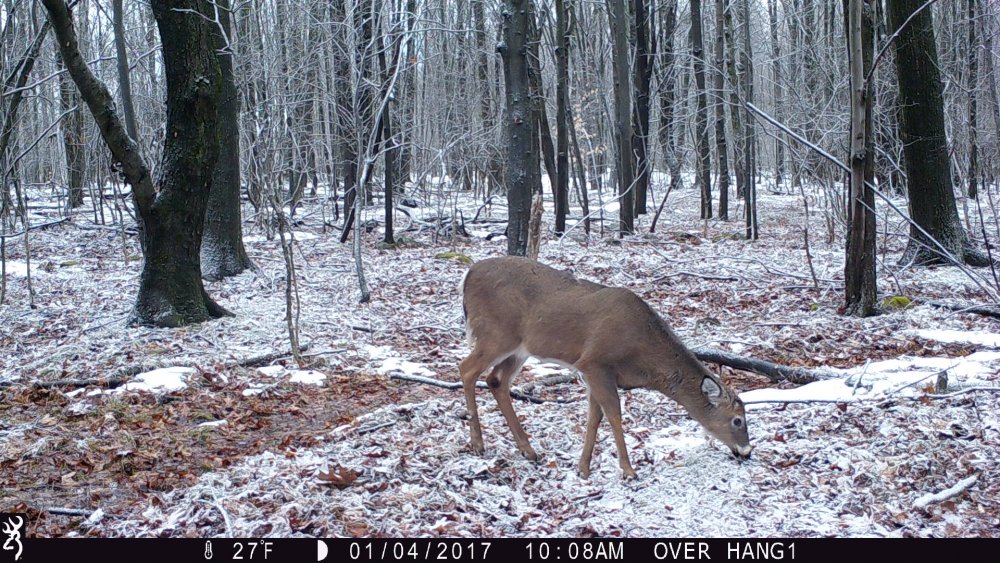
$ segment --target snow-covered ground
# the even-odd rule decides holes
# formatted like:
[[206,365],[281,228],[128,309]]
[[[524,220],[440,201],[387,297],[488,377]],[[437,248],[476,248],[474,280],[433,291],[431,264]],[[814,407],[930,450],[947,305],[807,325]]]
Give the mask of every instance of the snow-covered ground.
[[[623,392],[627,442],[639,479],[622,481],[607,425],[602,426],[589,480],[576,474],[586,415],[582,384],[564,383],[541,388],[542,396],[570,401],[514,404],[542,459],[536,463],[521,458],[489,392],[479,392],[487,449],[483,456],[471,454],[461,392],[427,387],[420,401],[398,405],[389,400],[331,427],[302,418],[295,433],[311,440],[307,447],[282,444],[245,456],[228,449],[224,462],[165,490],[115,476],[117,493],[96,494],[110,483],[98,468],[53,469],[42,482],[23,469],[54,453],[86,454],[98,440],[142,445],[149,421],[131,421],[121,406],[145,410],[193,408],[211,410],[227,391],[256,405],[368,389],[363,382],[377,380],[393,390],[420,385],[388,380],[398,373],[456,382],[458,361],[467,353],[457,286],[467,266],[439,255],[456,250],[476,260],[505,253],[502,222],[467,224],[472,240],[434,239],[427,231],[403,233],[411,243],[393,251],[376,248],[378,229],[365,239],[364,259],[373,301],[359,306],[350,248],[335,241],[340,232],[323,226],[315,204],[300,211],[296,231],[302,337],[315,364],[302,369],[286,361],[246,368],[232,367],[250,357],[288,350],[284,316],[284,268],[278,243],[254,231],[245,242],[260,271],[206,285],[209,292],[237,316],[173,331],[123,326],[139,279],[134,236],[123,250],[121,232],[66,224],[31,233],[35,309],[28,308],[23,247],[9,245],[7,304],[0,308],[0,392],[17,395],[0,414],[0,510],[21,505],[40,510],[63,498],[96,511],[77,528],[59,528],[60,533],[106,535],[681,536],[1000,535],[1000,393],[988,390],[1000,386],[1000,333],[995,320],[933,307],[926,301],[986,302],[980,283],[953,268],[899,269],[891,266],[903,248],[900,237],[879,235],[880,294],[912,297],[912,307],[867,319],[842,317],[843,239],[827,242],[825,217],[815,207],[807,223],[799,196],[760,194],[760,241],[743,241],[741,223],[697,220],[697,194],[687,189],[672,194],[654,234],[646,234],[651,217],[639,219],[640,235],[623,239],[583,234],[581,225],[561,240],[546,232],[540,260],[610,285],[630,287],[660,311],[689,346],[711,346],[788,365],[825,368],[838,377],[797,387],[723,369],[724,377],[746,400],[754,459],[741,463],[704,435],[676,404],[650,391]],[[239,398],[231,410],[197,417],[174,433],[240,432]],[[30,392],[32,382],[108,377],[142,366],[126,385],[107,391],[95,385]],[[101,422],[100,433],[69,440],[57,437],[60,417]],[[978,474],[969,491],[916,509],[916,500],[949,487]],[[557,373],[559,368],[530,363],[514,385]],[[329,475],[344,468],[359,472],[356,479],[332,484]],[[419,218],[450,212],[451,204],[412,211]],[[457,200],[467,222],[476,214],[477,203]],[[499,203],[481,215],[496,222],[504,213]],[[946,397],[933,389],[946,372]],[[901,223],[890,216],[889,233],[902,232]],[[810,225],[808,257],[802,233]]]

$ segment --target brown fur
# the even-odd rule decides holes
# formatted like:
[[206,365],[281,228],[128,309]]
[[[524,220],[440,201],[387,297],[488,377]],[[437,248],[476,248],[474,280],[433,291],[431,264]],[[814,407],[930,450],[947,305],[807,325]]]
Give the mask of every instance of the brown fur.
[[475,382],[483,371],[493,368],[486,380],[513,434],[520,451],[532,461],[538,458],[513,410],[509,392],[511,381],[529,355],[574,366],[582,375],[589,389],[589,414],[583,452],[578,466],[582,476],[587,477],[598,428],[603,416],[610,422],[618,452],[620,465],[625,477],[635,477],[624,442],[618,387],[656,389],[681,404],[705,429],[728,445],[738,457],[749,457],[750,449],[743,404],[717,377],[707,370],[674,334],[666,322],[632,291],[595,284],[525,258],[505,257],[484,260],[471,267],[463,283],[463,300],[468,331],[475,348],[459,365],[470,418],[471,448],[478,453],[483,451],[482,433],[475,398]]

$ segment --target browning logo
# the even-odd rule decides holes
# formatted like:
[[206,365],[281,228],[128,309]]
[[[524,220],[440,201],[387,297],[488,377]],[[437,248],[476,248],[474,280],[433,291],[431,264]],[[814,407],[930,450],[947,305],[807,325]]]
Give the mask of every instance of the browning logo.
[[23,548],[21,541],[21,536],[22,530],[26,521],[26,515],[22,513],[0,513],[0,531],[5,538],[2,547],[3,551],[14,551],[14,561],[20,560]]

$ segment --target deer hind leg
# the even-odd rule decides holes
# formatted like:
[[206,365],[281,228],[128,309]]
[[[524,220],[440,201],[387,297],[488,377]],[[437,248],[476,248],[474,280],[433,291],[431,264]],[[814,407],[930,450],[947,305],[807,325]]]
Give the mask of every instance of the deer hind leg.
[[[588,380],[590,388],[590,397],[592,402],[596,401],[599,405],[610,425],[616,443],[620,467],[625,478],[635,478],[636,474],[630,463],[625,442],[622,424],[621,406],[617,388],[616,380],[613,374],[605,373],[601,378],[593,377]],[[599,422],[599,418],[594,424],[594,433],[596,439],[596,426]],[[588,420],[588,438],[590,433],[591,420]],[[585,444],[585,453],[590,453]],[[581,459],[581,464],[585,460]]]
[[584,478],[588,478],[590,473],[590,465],[597,435],[598,428],[603,417],[602,409],[592,394],[589,398],[589,409],[587,426],[583,450],[579,463],[578,468],[580,475]]
[[478,346],[471,354],[460,363],[459,369],[470,419],[470,446],[473,451],[478,454],[484,451],[482,432],[475,395],[476,383],[480,374],[488,367],[492,358],[486,357]]
[[514,410],[510,396],[510,387],[513,377],[518,374],[527,357],[517,354],[513,354],[495,366],[493,370],[486,380],[496,401],[512,432],[519,451],[529,460],[536,461],[538,456],[530,444],[528,436],[521,425]]

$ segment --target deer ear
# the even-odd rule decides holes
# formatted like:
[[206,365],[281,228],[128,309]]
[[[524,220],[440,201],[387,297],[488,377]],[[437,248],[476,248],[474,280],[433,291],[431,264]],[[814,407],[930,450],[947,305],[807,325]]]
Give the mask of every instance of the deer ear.
[[701,390],[713,405],[717,404],[722,395],[722,390],[720,386],[713,378],[705,377],[702,382]]

